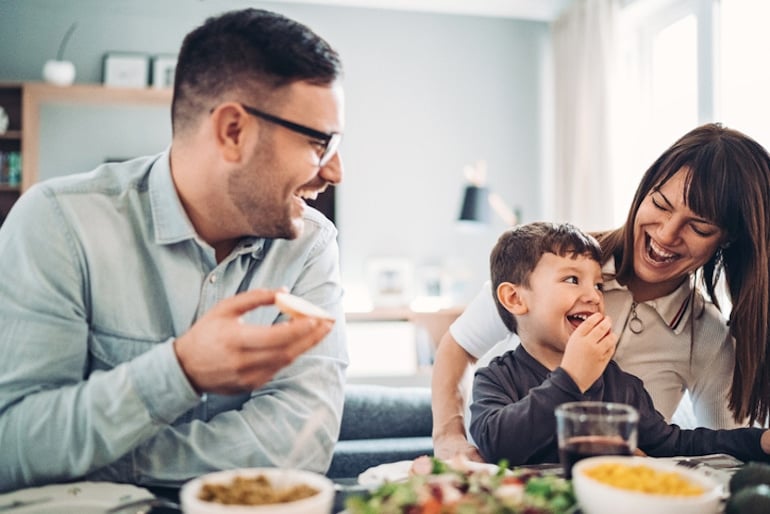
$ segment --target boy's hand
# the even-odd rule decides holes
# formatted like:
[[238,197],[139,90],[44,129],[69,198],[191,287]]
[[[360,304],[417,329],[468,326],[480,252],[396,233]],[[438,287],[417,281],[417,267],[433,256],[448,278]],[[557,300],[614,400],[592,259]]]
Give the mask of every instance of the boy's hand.
[[595,313],[580,324],[570,337],[567,343],[562,360],[561,366],[577,384],[581,392],[585,392],[601,375],[612,357],[617,343],[617,337],[611,330],[611,319],[600,313]]

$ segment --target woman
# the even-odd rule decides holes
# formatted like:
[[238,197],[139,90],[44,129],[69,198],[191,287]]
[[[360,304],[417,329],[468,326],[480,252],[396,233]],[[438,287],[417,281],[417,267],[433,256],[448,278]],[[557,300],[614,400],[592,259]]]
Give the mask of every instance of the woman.
[[[726,428],[755,422],[766,423],[770,412],[770,371],[767,363],[770,304],[770,157],[764,148],[744,134],[710,123],[686,134],[658,158],[641,179],[624,227],[596,235],[603,249],[606,308],[619,339],[614,358],[623,369],[642,378],[658,409],[669,420],[686,390],[690,393],[698,425],[714,428]],[[459,453],[480,461],[477,451],[466,439],[463,421],[464,398],[462,380],[472,363],[508,334],[495,309],[488,283],[440,341],[433,370],[434,451],[438,458],[449,458]],[[714,287],[723,273],[732,306],[728,321],[721,315]]]

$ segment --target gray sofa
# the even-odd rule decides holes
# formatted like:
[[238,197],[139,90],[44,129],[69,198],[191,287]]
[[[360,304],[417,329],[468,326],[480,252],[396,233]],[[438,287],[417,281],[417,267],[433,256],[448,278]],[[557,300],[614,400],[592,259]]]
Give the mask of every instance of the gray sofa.
[[355,477],[370,467],[385,463],[413,459],[422,455],[432,455],[432,418],[430,389],[426,387],[402,387],[356,384],[347,384],[340,435],[327,476],[334,479]]

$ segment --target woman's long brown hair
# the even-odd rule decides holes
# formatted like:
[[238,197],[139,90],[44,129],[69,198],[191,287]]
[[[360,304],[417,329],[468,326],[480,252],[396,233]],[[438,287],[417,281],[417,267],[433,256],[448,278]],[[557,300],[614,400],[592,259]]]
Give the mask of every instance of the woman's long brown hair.
[[[637,189],[625,225],[617,230],[597,234],[605,259],[616,258],[618,280],[624,284],[633,274],[633,230],[636,214],[644,198],[683,168],[688,172],[684,200],[691,210],[725,230],[728,240],[702,268],[702,281],[707,297],[719,308],[715,286],[723,269],[732,304],[728,323],[730,332],[736,341],[734,373],[729,398],[729,406],[736,421],[767,423],[770,412],[770,370],[768,366],[770,307],[770,264],[768,248],[770,241],[770,156],[762,146],[742,133],[714,124],[706,124],[687,133],[662,154],[645,173]],[[709,344],[706,340],[692,344]]]

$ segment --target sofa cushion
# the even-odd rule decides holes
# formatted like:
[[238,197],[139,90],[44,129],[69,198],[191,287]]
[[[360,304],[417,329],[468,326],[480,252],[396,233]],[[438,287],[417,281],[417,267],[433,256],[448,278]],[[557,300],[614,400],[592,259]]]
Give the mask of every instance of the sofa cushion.
[[433,454],[432,437],[432,418],[430,389],[426,387],[399,387],[365,384],[347,384],[345,392],[345,400],[339,440],[336,444],[332,461],[326,474],[331,478],[354,478],[367,469],[381,464],[413,459],[420,456]]
[[336,445],[332,461],[326,475],[331,478],[349,478],[356,477],[367,469],[381,464],[406,460],[412,460],[420,456],[433,454],[432,437],[403,437],[397,438],[363,439],[340,441]]
[[428,387],[398,387],[364,384],[347,384],[339,440],[374,439],[431,436],[432,428],[431,393]]

